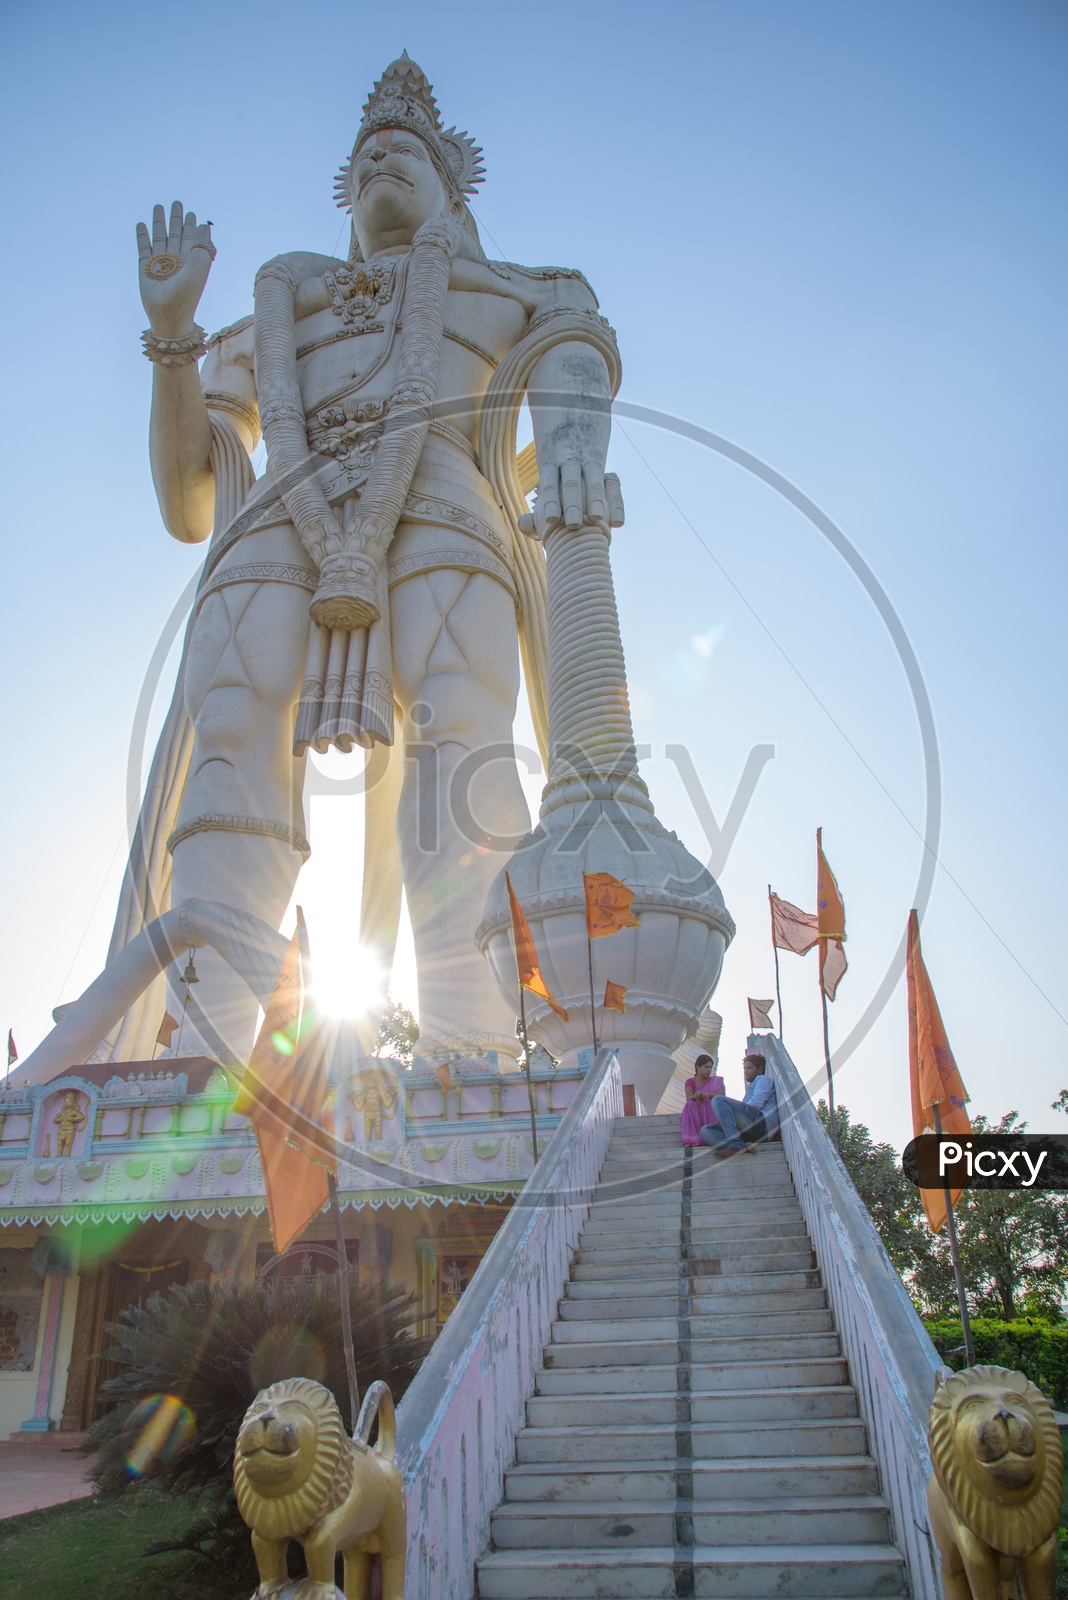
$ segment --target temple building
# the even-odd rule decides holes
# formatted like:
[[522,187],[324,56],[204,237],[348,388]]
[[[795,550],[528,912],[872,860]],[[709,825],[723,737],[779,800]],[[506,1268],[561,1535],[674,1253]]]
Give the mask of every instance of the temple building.
[[[261,1164],[251,1123],[231,1111],[237,1080],[207,1056],[77,1065],[50,1082],[0,1090],[0,1438],[25,1432],[84,1431],[105,1406],[101,1386],[109,1375],[108,1363],[91,1358],[107,1346],[106,1324],[159,1289],[200,1280],[241,1281],[336,1268],[334,1231],[326,1212],[280,1257],[271,1242]],[[443,1327],[534,1164],[531,1107],[524,1076],[499,1072],[495,1053],[454,1060],[444,1074],[417,1056],[410,1070],[390,1059],[367,1058],[336,1086],[335,1124],[340,1143],[339,1186],[350,1265],[360,1276],[404,1285],[416,1293],[423,1312],[422,1331],[434,1335]],[[536,1053],[533,1074],[539,1147],[544,1148],[581,1082],[590,1051],[571,1069],[554,1068],[544,1052]]]

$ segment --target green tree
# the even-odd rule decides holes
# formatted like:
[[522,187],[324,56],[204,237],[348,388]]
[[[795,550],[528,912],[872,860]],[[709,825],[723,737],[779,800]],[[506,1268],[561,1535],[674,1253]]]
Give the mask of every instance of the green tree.
[[[1068,1280],[1068,1195],[1022,1188],[1013,1190],[965,1189],[955,1207],[961,1264],[970,1311],[975,1315],[1012,1320],[1023,1315],[1039,1316],[1055,1323],[1064,1320],[1065,1285]],[[931,1249],[917,1266],[912,1287],[929,1315],[954,1315],[956,1308],[956,1294],[948,1243],[944,1230],[932,1239]],[[1027,1129],[1016,1112],[1009,1112],[995,1125],[979,1114],[971,1118],[974,1133],[1019,1134]]]
[[[1064,1321],[1065,1284],[1068,1280],[1068,1195],[1022,1188],[1015,1190],[966,1189],[955,1207],[960,1255],[969,1308],[974,1316],[1009,1320],[1028,1315],[1056,1323]],[[856,1188],[870,1213],[886,1249],[923,1316],[952,1317],[957,1314],[956,1288],[946,1231],[933,1234],[925,1221],[919,1192],[905,1177],[892,1146],[875,1143],[865,1125],[852,1123],[847,1108],[839,1105],[835,1110],[840,1154]],[[1014,1111],[994,1125],[978,1114],[971,1119],[975,1133],[1020,1134],[1027,1128]],[[826,1104],[820,1100],[817,1110],[825,1126],[830,1126]]]
[[394,1001],[389,1000],[380,1025],[376,1045],[376,1052],[396,1060],[406,1067],[411,1067],[415,1045],[419,1038],[419,1026],[411,1011]]

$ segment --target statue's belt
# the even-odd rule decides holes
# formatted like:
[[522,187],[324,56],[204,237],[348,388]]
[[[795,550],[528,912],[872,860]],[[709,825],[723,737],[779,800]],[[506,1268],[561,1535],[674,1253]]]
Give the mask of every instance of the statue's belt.
[[[357,450],[340,462],[330,454],[314,453],[276,484],[265,477],[258,481],[245,505],[208,554],[201,577],[197,600],[198,605],[210,587],[218,587],[212,580],[224,556],[245,536],[292,520],[283,498],[283,492],[305,478],[318,474],[327,500],[332,504],[342,501],[363,487],[369,473],[370,463],[382,431],[382,423],[367,424],[367,431],[377,430],[370,450]],[[429,423],[431,432],[461,449],[471,462],[477,466],[477,457],[471,442],[457,429],[439,418]],[[479,526],[465,529],[506,555],[502,541],[485,523],[466,510],[461,514]],[[410,502],[426,500],[425,496],[412,494]],[[510,570],[505,581],[511,583]]]

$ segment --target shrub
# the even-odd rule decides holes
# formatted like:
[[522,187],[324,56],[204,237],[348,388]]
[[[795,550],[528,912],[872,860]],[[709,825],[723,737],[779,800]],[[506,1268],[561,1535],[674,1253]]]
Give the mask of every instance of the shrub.
[[[349,1420],[338,1282],[332,1274],[295,1278],[271,1278],[262,1284],[221,1286],[198,1283],[153,1295],[142,1307],[131,1307],[105,1329],[112,1342],[103,1354],[121,1370],[101,1387],[114,1408],[93,1425],[84,1449],[99,1452],[91,1473],[98,1492],[113,1495],[146,1478],[176,1493],[193,1491],[194,1520],[181,1536],[150,1548],[146,1555],[168,1550],[191,1551],[210,1560],[213,1580],[253,1574],[249,1536],[233,1500],[231,1473],[237,1431],[247,1406],[261,1388],[287,1377],[303,1376],[321,1381],[334,1392],[347,1425]],[[376,1378],[384,1379],[399,1400],[430,1346],[413,1328],[420,1315],[415,1297],[402,1288],[390,1288],[358,1279],[352,1284],[351,1307],[356,1366],[361,1395]]]
[[[1068,1325],[1051,1323],[1044,1319],[1036,1317],[1013,1320],[977,1319],[971,1322],[976,1363],[997,1365],[1024,1372],[1059,1410],[1068,1408]],[[940,1319],[926,1321],[927,1331],[948,1365],[958,1371],[965,1365],[962,1325],[959,1320]]]

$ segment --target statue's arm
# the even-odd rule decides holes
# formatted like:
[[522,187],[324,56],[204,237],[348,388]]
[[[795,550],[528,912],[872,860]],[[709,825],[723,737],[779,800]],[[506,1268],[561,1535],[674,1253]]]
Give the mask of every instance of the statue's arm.
[[[592,342],[569,336],[542,354],[531,374],[526,392],[534,430],[539,479],[533,524],[540,538],[559,526],[579,526],[588,523],[617,527],[623,523],[623,508],[617,479],[605,471],[611,424],[612,382],[605,356]],[[597,301],[582,277],[551,280],[535,319],[559,313],[597,318]]]
[[150,459],[153,479],[164,523],[174,538],[186,543],[199,543],[210,535],[214,514],[214,483],[210,463],[212,430],[197,363],[204,351],[203,332],[193,320],[214,256],[209,224],[197,224],[196,217],[175,201],[167,224],[162,206],[155,206],[151,237],[145,224],[137,224],[141,297],[150,323],[144,337],[146,353],[153,362],[153,389],[150,428]]

